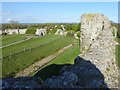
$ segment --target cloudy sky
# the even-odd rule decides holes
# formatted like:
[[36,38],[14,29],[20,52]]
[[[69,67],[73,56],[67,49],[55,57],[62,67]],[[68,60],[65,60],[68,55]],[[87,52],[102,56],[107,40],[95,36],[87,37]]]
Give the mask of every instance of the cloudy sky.
[[65,23],[74,22],[78,22],[80,21],[80,17],[82,14],[89,13],[102,13],[107,16],[111,21],[118,22],[118,3],[116,2],[73,2],[75,3],[71,2],[3,2],[2,5],[2,23],[10,23],[8,22],[12,20],[17,21],[19,21],[21,23],[54,23],[67,22]]

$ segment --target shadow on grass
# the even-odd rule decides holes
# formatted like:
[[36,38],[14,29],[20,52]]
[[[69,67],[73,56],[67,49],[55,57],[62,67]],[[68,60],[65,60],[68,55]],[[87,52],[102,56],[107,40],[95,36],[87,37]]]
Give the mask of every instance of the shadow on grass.
[[38,77],[39,77],[43,80],[44,80],[53,76],[59,76],[60,75],[60,71],[62,67],[67,65],[67,66],[71,64],[62,64],[64,65],[57,64],[59,65],[55,64],[50,64],[52,65],[47,66],[39,71],[33,76]]
[[[52,65],[47,66],[39,71],[32,77],[25,77],[11,78],[3,79],[2,85],[4,89],[13,89],[20,88],[18,89],[33,88],[51,88],[49,87],[54,86],[54,88],[64,88],[62,87],[68,88],[69,86],[69,89],[71,85],[75,87],[92,88],[106,88],[108,89],[107,85],[104,80],[104,77],[100,70],[91,62],[89,60],[85,60],[82,58],[78,56],[74,61],[74,63],[73,65],[69,64],[63,64],[59,65],[55,64],[50,64]],[[66,82],[66,85],[64,85],[64,82]],[[73,79],[76,77],[78,79]],[[52,77],[52,76],[56,76],[57,77]],[[61,78],[65,77],[64,78],[64,79]],[[48,78],[50,79],[47,79]]]

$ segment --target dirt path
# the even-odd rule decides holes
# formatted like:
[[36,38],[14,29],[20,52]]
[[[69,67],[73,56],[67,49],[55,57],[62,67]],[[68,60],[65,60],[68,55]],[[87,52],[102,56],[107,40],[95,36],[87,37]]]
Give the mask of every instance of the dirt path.
[[23,70],[17,73],[15,77],[28,76],[29,74],[34,72],[49,62],[58,56],[62,53],[69,48],[73,46],[74,45],[70,44],[69,45],[64,47],[58,51],[46,57],[39,61],[38,61],[35,63],[31,65],[27,68],[26,68]]
[[0,47],[0,48],[4,48],[12,45],[20,43],[31,39],[32,38],[27,38],[27,39],[16,42],[10,44]]

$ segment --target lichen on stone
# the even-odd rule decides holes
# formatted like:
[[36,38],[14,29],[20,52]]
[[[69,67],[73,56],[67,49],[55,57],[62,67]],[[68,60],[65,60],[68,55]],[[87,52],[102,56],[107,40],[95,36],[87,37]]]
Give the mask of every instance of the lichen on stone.
[[[80,56],[85,59],[89,60],[97,66],[101,71],[105,78],[105,82],[107,83],[109,88],[117,88],[118,86],[118,68],[116,64],[115,53],[115,47],[117,44],[117,42],[115,40],[115,36],[113,36],[113,31],[115,35],[116,34],[116,30],[113,30],[113,27],[112,27],[110,22],[108,18],[102,14],[83,14],[81,18],[81,36],[80,38],[82,42],[79,44],[81,44],[80,46],[82,54]],[[87,48],[87,50],[84,50],[84,48]],[[117,82],[112,82],[115,81]],[[93,39],[95,40],[92,40]],[[110,79],[107,79],[108,78]]]

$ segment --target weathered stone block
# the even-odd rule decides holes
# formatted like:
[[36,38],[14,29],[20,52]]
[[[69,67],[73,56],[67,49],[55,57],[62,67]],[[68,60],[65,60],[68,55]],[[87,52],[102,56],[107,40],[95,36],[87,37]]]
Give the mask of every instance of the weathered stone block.
[[81,18],[81,38],[80,36],[81,44],[81,50],[82,54],[80,56],[85,59],[89,60],[94,64],[95,64],[98,69],[99,67],[99,69],[102,73],[104,75],[105,81],[107,84],[109,88],[113,88],[118,87],[118,68],[116,64],[115,55],[115,47],[117,43],[116,44],[115,38],[112,33],[112,28],[110,22],[107,17],[102,14],[83,14]]

